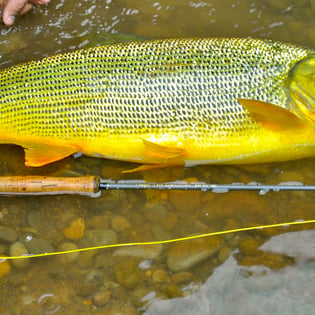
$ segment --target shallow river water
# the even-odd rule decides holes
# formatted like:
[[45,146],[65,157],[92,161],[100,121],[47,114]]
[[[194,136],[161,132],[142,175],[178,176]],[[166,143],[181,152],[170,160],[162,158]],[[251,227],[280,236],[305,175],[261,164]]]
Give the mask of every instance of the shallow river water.
[[[0,262],[0,314],[263,314],[315,314],[315,272],[314,223],[232,233],[165,244],[92,250],[71,254]],[[81,196],[0,197],[0,256],[21,253],[35,254],[117,243],[159,241],[188,236],[247,227],[315,219],[315,192],[231,192],[223,193],[201,192],[164,192],[124,191],[104,191],[99,199]],[[315,0],[224,0],[202,1],[170,0],[166,1],[134,0],[52,0],[48,6],[36,8],[11,27],[0,26],[0,67],[4,68],[17,63],[79,48],[135,38],[202,37],[248,37],[267,38],[304,45],[315,48]],[[132,168],[133,164],[86,157],[71,157],[48,166],[36,169],[24,167],[24,151],[17,146],[0,145],[0,175],[26,175],[30,174],[75,176],[88,174],[99,175],[107,179],[141,179],[158,182],[175,180],[202,181],[210,183],[257,182],[268,184],[291,181],[315,184],[314,159],[254,166],[206,166],[152,170],[143,173],[123,174],[122,171]]]

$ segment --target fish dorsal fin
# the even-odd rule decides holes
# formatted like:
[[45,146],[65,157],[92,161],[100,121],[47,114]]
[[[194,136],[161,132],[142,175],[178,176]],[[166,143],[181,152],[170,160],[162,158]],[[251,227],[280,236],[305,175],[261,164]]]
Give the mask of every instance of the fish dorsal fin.
[[31,143],[33,144],[23,144],[25,151],[25,165],[28,166],[37,167],[41,166],[60,160],[73,154],[79,150],[77,148],[69,147],[55,146],[44,144],[37,144]]
[[276,105],[262,101],[246,99],[238,99],[241,105],[249,112],[252,119],[261,124],[265,128],[271,131],[275,131],[288,130],[300,128],[307,126],[307,122],[304,121],[288,110]]

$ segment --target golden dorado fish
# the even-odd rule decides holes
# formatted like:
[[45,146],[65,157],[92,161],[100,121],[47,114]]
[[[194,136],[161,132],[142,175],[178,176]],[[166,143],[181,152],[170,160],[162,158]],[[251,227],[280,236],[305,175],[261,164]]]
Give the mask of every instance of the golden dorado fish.
[[56,161],[77,152],[113,159],[159,165],[177,165],[254,163],[290,160],[315,155],[315,50],[268,40],[219,38],[215,39],[175,39],[122,43],[80,50],[14,66],[0,72],[0,142],[21,145],[25,150],[25,163],[29,166],[39,166]]

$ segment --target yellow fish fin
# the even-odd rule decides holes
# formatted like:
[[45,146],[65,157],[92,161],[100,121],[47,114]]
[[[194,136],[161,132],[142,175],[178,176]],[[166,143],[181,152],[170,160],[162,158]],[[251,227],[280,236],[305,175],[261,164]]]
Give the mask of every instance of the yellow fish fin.
[[28,166],[37,167],[41,166],[60,160],[73,154],[78,152],[78,148],[57,146],[44,144],[33,144],[29,144],[23,145],[25,152],[25,165]]
[[[174,166],[180,166],[179,164],[144,164],[146,165],[142,165],[129,170],[122,171],[122,173],[132,173],[142,171],[146,171],[163,168]],[[181,166],[185,166],[184,165],[184,163],[182,163]]]
[[252,119],[261,124],[265,128],[271,131],[276,131],[296,129],[298,128],[305,127],[307,123],[288,110],[276,105],[262,101],[246,99],[238,99],[241,105],[249,112]]
[[139,166],[135,168],[128,170],[122,172],[125,173],[131,173],[141,171],[145,171],[162,168],[173,166],[185,166],[184,159],[185,154],[186,156],[186,152],[184,149],[167,146],[162,145],[154,143],[150,141],[142,139],[143,143],[145,147],[144,154],[147,158],[148,157],[153,160],[152,164],[148,164]]
[[[145,147],[145,155],[149,156],[158,160],[164,160],[166,165],[168,160],[172,160],[177,159],[182,160],[185,155],[186,155],[186,151],[184,149],[157,144],[147,140],[142,139],[143,143]],[[165,163],[160,163],[163,164]]]

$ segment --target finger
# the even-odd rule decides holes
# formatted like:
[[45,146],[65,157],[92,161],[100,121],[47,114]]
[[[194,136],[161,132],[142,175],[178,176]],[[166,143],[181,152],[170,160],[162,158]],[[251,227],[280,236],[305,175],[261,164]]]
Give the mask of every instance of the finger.
[[30,10],[32,8],[32,4],[28,3],[28,0],[9,0],[3,11],[3,15],[2,17],[4,24],[8,25],[12,25],[15,21],[15,17],[21,14],[23,14]]
[[0,7],[2,10],[5,6],[7,2],[7,0],[0,0]]
[[46,4],[50,2],[50,0],[29,0],[29,2],[36,5],[36,4],[41,5],[42,5]]

